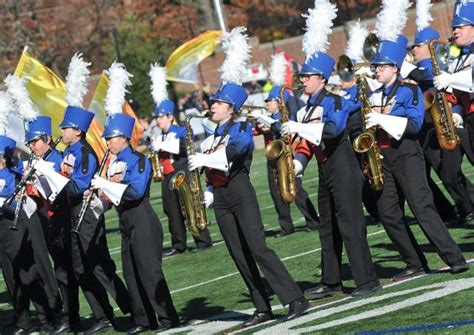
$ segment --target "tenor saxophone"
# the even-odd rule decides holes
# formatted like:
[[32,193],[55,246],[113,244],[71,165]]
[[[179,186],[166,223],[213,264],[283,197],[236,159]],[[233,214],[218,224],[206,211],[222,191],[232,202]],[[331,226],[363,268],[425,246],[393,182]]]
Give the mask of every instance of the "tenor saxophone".
[[[159,154],[156,150],[156,152],[151,151],[147,156],[151,163],[153,174],[152,173],[152,178],[153,182],[159,182],[163,180],[163,174],[161,169],[161,165],[159,159]],[[153,142],[155,139],[155,137],[153,137]]]
[[[447,100],[445,90],[436,90],[435,92],[431,91],[427,91],[424,93],[425,109],[428,110],[433,121],[433,124],[440,148],[445,151],[452,151],[457,147],[460,142],[460,138],[457,134],[453,119],[451,107]],[[441,74],[440,66],[439,66],[434,44],[436,43],[447,44],[451,41],[433,40],[428,44],[432,62],[433,75],[437,76]]]
[[380,150],[375,135],[376,127],[366,128],[365,125],[367,116],[371,111],[370,104],[366,92],[367,83],[365,77],[362,75],[357,75],[356,79],[358,87],[358,97],[361,104],[360,112],[362,117],[362,133],[354,140],[353,145],[354,151],[365,154],[365,161],[363,167],[364,173],[366,173],[369,179],[369,184],[375,191],[379,191],[383,188],[384,180],[384,176],[382,168],[382,157],[380,154]]
[[[170,189],[178,191],[180,201],[183,214],[186,219],[187,226],[193,235],[198,236],[209,227],[210,223],[207,218],[203,193],[200,178],[199,170],[197,169],[190,172],[189,183],[186,177],[186,173],[183,171],[179,171],[176,175],[171,178],[169,185]],[[206,114],[202,115],[190,114],[185,118],[185,126],[187,130],[186,139],[186,151],[188,157],[195,154],[195,150],[192,138],[193,134],[190,122],[193,117],[206,118]]]
[[[272,141],[265,149],[265,155],[272,165],[281,198],[288,204],[294,201],[297,193],[295,169],[293,159],[293,155],[290,144],[291,135],[283,136],[281,139]],[[279,110],[281,117],[281,122],[282,124],[289,121],[289,112],[284,100],[284,90],[293,88],[286,86],[282,86],[279,93]]]

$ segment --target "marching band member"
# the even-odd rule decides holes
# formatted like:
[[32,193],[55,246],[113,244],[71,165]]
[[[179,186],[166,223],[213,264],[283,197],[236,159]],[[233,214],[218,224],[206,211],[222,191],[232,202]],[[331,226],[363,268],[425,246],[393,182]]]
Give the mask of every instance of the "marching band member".
[[[419,135],[427,163],[427,177],[434,196],[435,204],[443,220],[448,214],[450,220],[456,217],[453,207],[432,180],[429,174],[432,166],[454,201],[458,210],[459,215],[462,220],[473,212],[472,198],[474,198],[474,192],[471,196],[468,191],[468,185],[472,186],[461,170],[463,151],[463,145],[458,145],[453,151],[445,151],[440,148],[429,112],[425,112],[425,120]],[[419,85],[423,93],[428,92],[433,92],[433,78],[432,61],[429,46],[430,41],[439,39],[440,34],[428,25],[432,19],[428,9],[431,7],[430,0],[417,0],[417,31],[413,45],[413,54],[418,67],[422,71],[423,75]],[[468,142],[466,130],[460,127],[456,127],[456,133],[460,136],[463,143]],[[463,119],[457,114],[452,118],[459,122]],[[470,155],[470,149],[466,153]]]
[[163,331],[179,326],[179,320],[162,269],[162,256],[163,234],[161,223],[149,202],[149,193],[152,171],[150,161],[141,153],[134,150],[129,143],[135,121],[132,117],[122,114],[126,86],[129,82],[130,75],[120,63],[114,63],[109,70],[109,76],[115,80],[110,82],[106,100],[106,109],[108,113],[107,123],[102,136],[107,142],[107,148],[111,154],[116,156],[109,167],[106,179],[96,175],[92,181],[93,187],[104,190],[105,196],[95,199],[96,206],[102,208],[100,212],[110,207],[111,203],[115,205],[119,216],[120,228],[122,239],[122,261],[124,278],[129,289],[132,308],[133,327],[126,332],[130,334],[137,334],[157,327],[156,312],[160,325],[157,332]]
[[[266,99],[268,111],[271,113],[271,117],[261,114],[257,114],[257,120],[261,123],[257,123],[256,130],[257,134],[262,133],[264,137],[265,146],[269,145],[273,139],[280,139],[280,123],[279,121],[281,117],[279,109],[280,92],[281,88],[284,85],[287,63],[283,52],[272,56],[272,62],[270,66],[270,74],[271,80],[274,85],[270,91]],[[274,167],[271,161],[267,159],[267,178],[271,196],[277,212],[281,231],[277,233],[275,237],[281,237],[294,233],[294,228],[290,212],[290,205],[283,200],[279,193],[278,186],[275,177]],[[313,231],[318,229],[319,225],[319,218],[315,208],[302,184],[302,176],[297,176],[296,182],[297,192],[295,203],[305,219],[308,231]],[[295,100],[295,97],[291,96],[287,89],[284,92],[284,102],[289,113],[289,117],[296,114],[298,105],[294,102],[290,104],[290,100]]]
[[[162,193],[163,209],[168,218],[168,225],[171,238],[172,247],[170,251],[166,252],[164,256],[171,256],[185,252],[187,248],[187,237],[185,223],[185,219],[180,204],[178,191],[170,188],[170,181],[177,172],[182,170],[186,171],[188,165],[185,140],[186,136],[186,128],[173,124],[175,105],[173,101],[168,99],[168,95],[166,89],[166,69],[156,64],[151,66],[149,74],[152,80],[152,94],[155,104],[154,115],[157,125],[161,130],[161,135],[154,139],[151,144],[152,150],[158,152],[163,178],[161,187]],[[213,246],[209,231],[205,230],[198,236],[193,236],[196,246],[196,252],[205,250]]]
[[[52,326],[59,320],[63,308],[58,285],[49,257],[48,250],[48,225],[43,225],[41,212],[42,208],[42,199],[32,192],[37,172],[28,182],[25,189],[25,193],[17,209],[18,213],[17,218],[19,225],[25,225],[27,228],[27,234],[26,243],[31,245],[34,255],[34,266],[31,266],[26,273],[27,280],[33,288],[30,290],[33,302],[39,301],[39,303],[35,303],[37,311],[39,310],[40,314],[46,314],[46,319],[41,320],[43,330],[48,331],[52,330]],[[40,117],[33,105],[26,87],[26,83],[24,79],[9,74],[5,80],[8,92],[16,104],[19,116],[22,120],[25,127],[25,141],[31,149],[32,142],[38,142],[40,135],[36,135],[35,127],[38,123],[42,123],[44,117]],[[33,149],[29,162],[25,164],[23,171],[24,177],[30,172],[29,166],[35,156]],[[57,159],[62,158],[58,154]],[[50,118],[45,119],[50,122]],[[34,128],[30,130],[30,125]]]
[[[5,283],[12,302],[15,318],[15,334],[26,334],[33,331],[29,308],[31,299],[34,303],[41,326],[41,331],[50,331],[55,317],[50,303],[55,307],[60,307],[55,305],[60,303],[59,293],[54,281],[54,275],[50,264],[48,269],[45,263],[35,264],[44,260],[44,250],[41,250],[41,238],[44,246],[44,235],[35,237],[30,235],[39,232],[32,225],[40,225],[36,216],[32,214],[32,220],[28,220],[24,210],[20,207],[21,211],[15,219],[16,208],[22,200],[17,199],[9,206],[10,210],[0,209],[0,262]],[[16,141],[5,135],[8,127],[8,115],[16,112],[13,100],[7,92],[0,92],[0,131],[4,135],[0,135],[0,197],[2,207],[6,199],[13,194],[17,183],[21,178],[23,170],[22,162],[14,155]],[[16,229],[12,229],[15,220],[17,220]],[[51,300],[47,300],[47,294],[51,295]],[[46,252],[46,261],[49,262],[48,257]]]
[[[449,99],[453,106],[453,118],[457,126],[464,126],[467,130],[468,135],[470,142],[470,149],[466,140],[461,135],[461,145],[471,163],[474,163],[474,105],[473,101],[474,93],[473,79],[474,43],[474,2],[463,0],[456,3],[451,24],[454,38],[454,44],[461,49],[459,55],[451,60],[447,72],[442,71],[440,75],[434,78],[434,85],[439,90],[447,89],[453,92]],[[460,219],[460,223],[466,223],[474,220],[474,213],[472,209],[468,212],[466,207],[459,211]],[[472,192],[472,186],[469,190],[472,205],[473,199]]]
[[[343,65],[338,63],[337,69],[340,80],[341,88],[343,94],[342,97],[346,99],[349,111],[349,118],[347,122],[347,129],[349,133],[350,143],[353,143],[355,139],[361,133],[360,124],[361,117],[360,112],[361,106],[358,95],[358,88],[353,67],[351,74],[347,68],[338,68]],[[363,45],[369,33],[367,28],[358,21],[350,26],[348,42],[346,48],[346,55],[351,61],[353,65],[365,63],[363,52]],[[367,211],[376,223],[379,223],[374,191],[370,186],[368,176],[364,174],[364,180],[362,188],[362,201]],[[361,154],[355,153],[361,167],[363,168],[362,160],[363,158]]]
[[371,102],[375,110],[367,115],[366,128],[378,126],[377,137],[383,159],[384,187],[378,194],[377,204],[381,220],[390,238],[400,253],[403,260],[407,265],[405,269],[392,278],[396,281],[426,272],[427,262],[409,226],[405,221],[401,199],[405,198],[428,239],[435,247],[439,255],[451,268],[452,273],[466,271],[468,266],[459,248],[450,235],[434,206],[432,194],[427,184],[423,154],[417,135],[423,122],[424,104],[421,90],[415,85],[399,81],[400,71],[406,52],[397,41],[398,36],[407,19],[406,14],[409,2],[404,0],[403,2],[387,2],[377,18],[377,33],[381,42],[371,63],[375,69],[376,79],[383,86],[372,93]]
[[[130,303],[127,289],[117,274],[115,263],[111,258],[108,250],[105,232],[105,224],[103,215],[97,219],[89,207],[86,212],[80,233],[71,233],[70,229],[66,229],[66,233],[70,235],[71,243],[73,267],[75,275],[93,312],[96,322],[85,333],[92,334],[112,329],[112,325],[114,314],[113,309],[108,300],[107,291],[113,297],[124,314],[130,312]],[[86,133],[95,115],[81,107],[83,97],[86,91],[88,73],[87,64],[82,60],[81,55],[75,54],[71,61],[66,84],[67,90],[66,100],[68,104],[63,119],[60,124],[62,140],[67,145],[61,165],[61,174],[70,179],[65,188],[70,212],[70,222],[63,224],[74,226],[77,222],[83,201],[84,193],[90,186],[92,178],[98,168],[98,157],[86,139]]]
[[250,56],[245,28],[238,27],[223,36],[223,48],[226,54],[226,58],[221,68],[221,78],[223,82],[211,100],[212,120],[218,123],[214,135],[207,138],[201,145],[202,152],[189,157],[190,171],[205,166],[208,186],[205,196],[207,208],[213,203],[217,223],[230,254],[247,286],[256,310],[254,314],[243,323],[243,327],[252,326],[267,321],[273,317],[269,301],[257,264],[264,274],[266,279],[284,306],[290,304],[286,320],[300,316],[309,306],[302,293],[275,252],[267,246],[261,216],[255,191],[249,179],[249,171],[252,158],[253,142],[251,125],[247,122],[235,122],[234,119],[247,98],[246,90],[239,84],[245,64]]
[[304,166],[314,153],[318,161],[319,178],[318,199],[320,214],[320,239],[322,250],[322,274],[321,281],[316,287],[305,290],[305,296],[311,300],[333,295],[342,292],[341,260],[343,243],[346,249],[354,280],[357,286],[351,295],[360,296],[378,290],[380,286],[371,257],[366,235],[366,228],[362,205],[361,195],[362,175],[354,153],[345,133],[346,124],[349,112],[346,101],[339,96],[329,93],[325,88],[336,61],[326,54],[327,44],[327,35],[331,32],[332,21],[336,16],[337,7],[326,0],[317,0],[314,9],[310,9],[307,15],[307,31],[303,38],[303,50],[306,54],[306,59],[299,73],[299,78],[302,83],[304,92],[310,96],[305,110],[298,117],[300,122],[290,121],[282,125],[282,134],[297,134],[308,142],[308,145],[299,145],[296,150],[295,169],[300,174]]

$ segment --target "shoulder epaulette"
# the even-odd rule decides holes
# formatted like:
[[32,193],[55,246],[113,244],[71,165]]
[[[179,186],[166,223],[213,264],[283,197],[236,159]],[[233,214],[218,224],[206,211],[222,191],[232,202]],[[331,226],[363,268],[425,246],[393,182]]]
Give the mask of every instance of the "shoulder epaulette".
[[418,96],[418,85],[412,83],[402,82],[401,85],[402,87],[406,87],[410,89],[412,89],[411,90],[413,94],[413,103],[415,106],[418,105],[419,101]]

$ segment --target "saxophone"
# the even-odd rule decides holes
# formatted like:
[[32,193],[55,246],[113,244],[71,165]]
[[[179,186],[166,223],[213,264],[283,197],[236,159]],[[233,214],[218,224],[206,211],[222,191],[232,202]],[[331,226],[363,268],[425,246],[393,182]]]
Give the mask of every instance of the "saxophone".
[[[163,180],[163,174],[161,169],[161,165],[159,159],[159,153],[157,152],[150,152],[147,156],[148,159],[150,159],[153,173],[152,178],[153,182],[158,182]],[[155,140],[154,136],[152,140]]]
[[[440,148],[445,151],[451,151],[455,149],[461,141],[457,134],[453,119],[451,107],[447,100],[445,91],[440,91],[436,90],[435,92],[431,91],[426,91],[424,95],[425,105],[425,109],[428,110],[433,121],[433,124]],[[429,47],[432,63],[433,75],[435,76],[440,75],[441,71],[439,66],[434,44],[436,43],[445,44],[449,44],[451,39],[447,41],[441,40],[430,40]]]
[[[272,165],[276,178],[276,182],[279,188],[280,197],[288,204],[294,201],[297,193],[295,169],[293,159],[293,155],[290,144],[291,136],[282,136],[281,139],[272,141],[265,149],[265,155]],[[289,112],[284,100],[284,90],[293,88],[286,86],[282,86],[279,93],[279,111],[281,115],[281,122],[282,124],[289,121]]]
[[[199,236],[203,231],[207,229],[210,223],[207,218],[203,193],[200,178],[199,170],[197,169],[190,172],[189,183],[186,179],[186,173],[183,171],[179,171],[176,175],[171,178],[169,185],[170,189],[178,191],[183,214],[186,218],[188,228],[194,236]],[[190,122],[193,117],[206,118],[207,114],[202,115],[190,114],[186,116],[185,122],[185,126],[187,130],[186,141],[186,151],[188,157],[195,154],[192,135],[193,134]]]
[[366,173],[369,179],[369,184],[375,191],[379,191],[383,188],[384,178],[382,167],[382,159],[375,135],[376,127],[372,127],[366,130],[365,123],[367,114],[371,112],[370,103],[366,93],[367,81],[363,75],[357,75],[356,79],[358,87],[358,95],[361,106],[360,110],[362,118],[362,133],[354,140],[353,145],[354,151],[367,154],[363,166],[364,173]]

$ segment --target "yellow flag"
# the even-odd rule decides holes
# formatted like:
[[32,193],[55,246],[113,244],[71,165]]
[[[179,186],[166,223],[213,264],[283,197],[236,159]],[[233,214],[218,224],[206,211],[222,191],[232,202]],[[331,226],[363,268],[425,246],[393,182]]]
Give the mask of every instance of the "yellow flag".
[[198,81],[198,64],[204,59],[213,53],[219,41],[222,31],[208,31],[203,33],[191,40],[186,42],[175,50],[170,56],[166,62],[167,76],[167,80],[180,82],[197,83]]
[[[95,117],[101,124],[105,124],[106,114],[105,107],[105,99],[107,91],[109,84],[109,79],[107,74],[103,73],[100,78],[95,91],[90,105],[89,110],[95,113]],[[137,145],[144,132],[144,129],[132,108],[126,101],[124,107],[123,113],[129,115],[135,119],[135,123],[132,135],[130,142],[135,149]]]
[[[26,51],[23,52],[15,70],[15,76],[27,78],[27,88],[31,99],[38,109],[41,115],[50,116],[52,119],[53,138],[60,136],[60,130],[58,126],[62,120],[67,106],[65,101],[66,93],[66,88],[64,83],[56,74],[33,57]],[[101,137],[103,128],[94,118],[87,134],[87,139],[96,152],[100,160],[105,151],[105,142]]]

